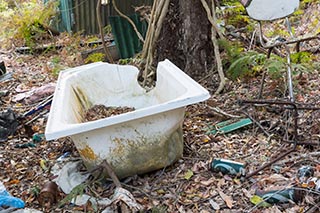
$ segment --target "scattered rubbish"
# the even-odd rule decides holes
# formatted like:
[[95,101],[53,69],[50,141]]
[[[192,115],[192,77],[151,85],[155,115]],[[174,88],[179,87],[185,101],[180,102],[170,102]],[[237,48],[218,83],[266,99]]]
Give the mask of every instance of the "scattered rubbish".
[[0,64],[0,75],[4,75],[6,72],[6,67],[4,61],[1,61]]
[[43,187],[40,192],[38,199],[39,202],[42,207],[49,208],[58,201],[58,194],[59,196],[58,185],[54,182],[50,181],[50,182],[45,183]]
[[298,169],[298,171],[297,175],[300,182],[301,183],[306,183],[308,179],[314,175],[314,168],[310,166],[302,166],[302,167]]
[[209,133],[212,134],[216,134],[220,133],[221,134],[225,134],[233,131],[246,126],[252,124],[252,123],[251,119],[247,118],[246,119],[242,119],[236,122],[233,121],[235,120],[229,120],[221,122],[215,125],[215,129],[210,131]]
[[271,169],[274,171],[279,174],[281,172],[282,166],[278,165],[272,165]]
[[58,158],[57,161],[58,162],[62,162],[68,158],[71,154],[70,152],[67,152],[65,153]]
[[68,162],[60,168],[59,164],[55,164],[51,170],[51,171],[56,177],[54,180],[56,183],[61,189],[65,194],[69,194],[72,190],[74,188],[85,181],[86,181],[90,174],[89,173],[79,172],[79,168],[83,162],[79,161],[74,161],[72,162]]
[[306,183],[307,184],[302,184],[302,186],[307,185],[304,187],[307,187],[311,189],[313,189],[318,192],[320,192],[320,179],[316,177],[311,177],[313,178],[309,178]]
[[9,135],[13,135],[15,132],[19,124],[17,117],[13,110],[9,108],[10,109],[5,110],[0,112],[0,142],[2,142],[6,141]]
[[44,134],[34,133],[36,134],[33,134],[32,140],[34,143],[38,143],[44,140],[45,138]]
[[31,148],[36,147],[36,144],[32,142],[27,142],[29,143],[17,144],[16,143],[15,148]]
[[142,206],[138,203],[135,200],[135,199],[131,193],[127,190],[121,187],[117,187],[115,190],[115,191],[109,204],[105,205],[108,206],[108,207],[102,211],[102,213],[115,212],[111,210],[115,210],[119,209],[115,206],[117,206],[121,203],[123,203],[129,209],[125,212],[140,212],[138,211],[142,210]]
[[270,204],[287,203],[291,201],[295,202],[296,203],[300,202],[302,199],[304,194],[302,190],[292,188],[289,188],[280,190],[265,191],[257,190],[255,194],[263,199],[263,201],[264,201]]
[[9,94],[9,90],[3,90],[1,91],[0,92],[0,97],[1,97],[5,96]]
[[[90,174],[88,172],[84,173],[79,171],[82,163],[82,161],[74,161],[66,163],[60,170],[60,163],[55,164],[52,169],[51,172],[56,176],[55,180],[57,184],[67,196],[60,202],[63,203],[69,201],[74,204],[80,206],[85,205],[89,201],[93,204],[107,207],[103,212],[109,212],[105,210],[118,209],[114,207],[120,202],[124,203],[127,207],[135,212],[142,209],[141,205],[137,203],[131,193],[125,189],[122,188],[120,181],[116,179],[115,183],[116,187],[115,191],[111,199],[107,198],[97,198],[83,193],[84,189],[86,186],[85,180],[86,182]],[[96,167],[98,171],[106,169],[105,161],[104,162],[97,167]],[[117,177],[112,170],[112,173],[108,173],[113,179]],[[109,166],[107,170],[109,171]],[[127,210],[123,212],[128,212]]]
[[43,101],[35,107],[23,114],[23,117],[29,116],[37,112],[50,105],[51,105],[52,100],[53,96],[54,95],[51,95],[48,97]]
[[92,203],[97,204],[95,198],[89,195],[85,194],[80,194],[82,195],[78,195],[74,197],[71,201],[71,203],[77,206],[82,206],[86,204],[87,204],[88,200],[89,201]]
[[48,84],[40,87],[34,88],[26,92],[15,95],[12,99],[12,101],[17,102],[19,102],[23,100],[27,104],[32,104],[41,99],[52,95],[54,92],[56,84],[54,83],[50,83]]
[[44,140],[45,136],[44,138],[44,134],[42,134],[36,133],[32,135],[32,142],[28,142],[20,144],[17,144],[16,143],[15,148],[31,148],[36,147],[36,143],[38,143]]
[[112,180],[116,187],[113,197],[111,201],[112,201],[108,206],[103,212],[110,212],[110,210],[115,210],[120,209],[120,212],[137,212],[141,210],[142,206],[136,202],[136,201],[132,194],[127,190],[123,188],[122,187],[120,182],[111,165],[105,160],[95,168],[97,169],[101,168],[106,171],[108,175]]
[[[182,125],[185,113],[185,106],[209,99],[210,95],[208,91],[168,60],[159,62],[157,69],[157,78],[156,87],[149,91],[141,87],[137,80],[140,71],[135,67],[130,65],[119,65],[100,62],[85,65],[65,70],[60,72],[45,132],[46,140],[50,140],[70,136],[88,170],[95,168],[99,162],[106,160],[113,166],[118,177],[121,178],[153,171],[170,165],[177,161],[183,155],[183,136]],[[102,104],[106,106],[115,106],[119,107],[128,106],[135,108],[133,111],[106,118],[88,122],[82,122],[85,111],[96,104]]]
[[24,201],[19,198],[14,197],[10,195],[8,191],[6,189],[2,182],[0,182],[0,211],[2,211],[4,207],[24,208],[25,204]]
[[12,79],[12,73],[10,72],[8,73],[6,73],[0,76],[0,82],[4,82],[4,81]]
[[239,162],[233,161],[230,160],[217,158],[218,159],[214,159],[210,164],[210,170],[214,171],[215,172],[220,172],[223,174],[227,174],[241,176],[245,176],[245,171],[244,164]]

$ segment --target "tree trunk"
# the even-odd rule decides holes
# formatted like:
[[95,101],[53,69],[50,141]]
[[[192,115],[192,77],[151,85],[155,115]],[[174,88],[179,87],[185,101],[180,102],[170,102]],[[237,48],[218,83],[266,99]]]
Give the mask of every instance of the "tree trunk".
[[157,43],[156,52],[156,56],[154,62],[156,64],[166,58],[170,60],[192,77],[197,80],[207,74],[214,61],[213,60],[213,50],[211,38],[211,25],[208,20],[206,13],[202,5],[200,0],[171,0],[168,13],[164,22],[160,36]]

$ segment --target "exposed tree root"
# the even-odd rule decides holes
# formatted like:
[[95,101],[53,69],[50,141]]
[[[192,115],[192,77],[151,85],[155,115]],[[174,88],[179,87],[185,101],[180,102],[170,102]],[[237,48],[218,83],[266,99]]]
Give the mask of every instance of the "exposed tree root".
[[168,11],[170,0],[155,0],[152,7],[150,20],[148,30],[147,32],[145,41],[142,52],[142,60],[140,66],[142,70],[143,68],[143,74],[142,72],[143,79],[142,86],[145,87],[149,84],[148,79],[149,79],[155,74],[154,69],[152,67],[155,48],[155,45],[160,33],[162,26],[163,22]]
[[219,50],[218,40],[217,39],[217,35],[221,38],[223,38],[223,36],[221,32],[219,31],[216,23],[217,23],[216,19],[215,6],[214,0],[211,0],[212,4],[212,9],[211,11],[206,1],[205,0],[201,0],[202,4],[205,9],[207,13],[208,19],[212,25],[211,35],[211,39],[214,47],[215,61],[216,59],[217,68],[220,79],[220,83],[218,88],[215,93],[215,94],[219,94],[223,89],[225,85],[225,76],[223,71],[222,62]]

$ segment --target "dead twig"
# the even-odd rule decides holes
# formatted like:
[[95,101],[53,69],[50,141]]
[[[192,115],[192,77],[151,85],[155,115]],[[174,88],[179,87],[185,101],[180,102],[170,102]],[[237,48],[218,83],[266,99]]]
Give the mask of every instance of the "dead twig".
[[299,153],[299,155],[294,157],[288,158],[290,159],[285,159],[281,161],[280,161],[276,164],[284,164],[296,161],[296,160],[300,160],[305,158],[316,157],[320,156],[320,152],[310,152],[312,153],[307,153],[305,154]]
[[127,16],[120,11],[117,6],[115,2],[115,0],[113,0],[112,3],[113,6],[116,11],[120,16],[124,18],[130,23],[134,30],[140,40],[144,43],[144,40],[142,35],[141,35],[133,21]]
[[229,114],[230,113],[225,112],[218,107],[214,107],[208,106],[208,108],[219,114],[220,114],[226,117],[233,118],[241,118],[241,116]]
[[105,42],[104,34],[102,26],[101,13],[101,0],[98,0],[96,8],[97,18],[97,20],[99,28],[101,38],[103,47],[108,60],[110,63],[114,63],[114,61],[111,55],[111,54],[108,49]]

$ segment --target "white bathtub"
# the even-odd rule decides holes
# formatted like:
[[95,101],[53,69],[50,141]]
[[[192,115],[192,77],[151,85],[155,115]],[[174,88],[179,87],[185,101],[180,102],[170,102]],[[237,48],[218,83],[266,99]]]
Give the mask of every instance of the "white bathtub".
[[[127,65],[118,65],[99,62],[70,69],[60,72],[45,132],[46,139],[50,140],[68,136],[72,139],[87,168],[91,169],[106,159],[113,167],[116,174],[121,178],[136,174],[140,174],[159,169],[172,164],[182,156],[183,146],[182,126],[185,112],[185,106],[209,99],[209,92],[201,86],[168,60],[159,63],[157,69],[157,78],[156,87],[148,92],[141,88],[136,79],[139,71],[136,67]],[[135,111],[94,121],[82,123],[83,111],[97,104],[103,104],[107,106],[125,106],[134,107]]]

